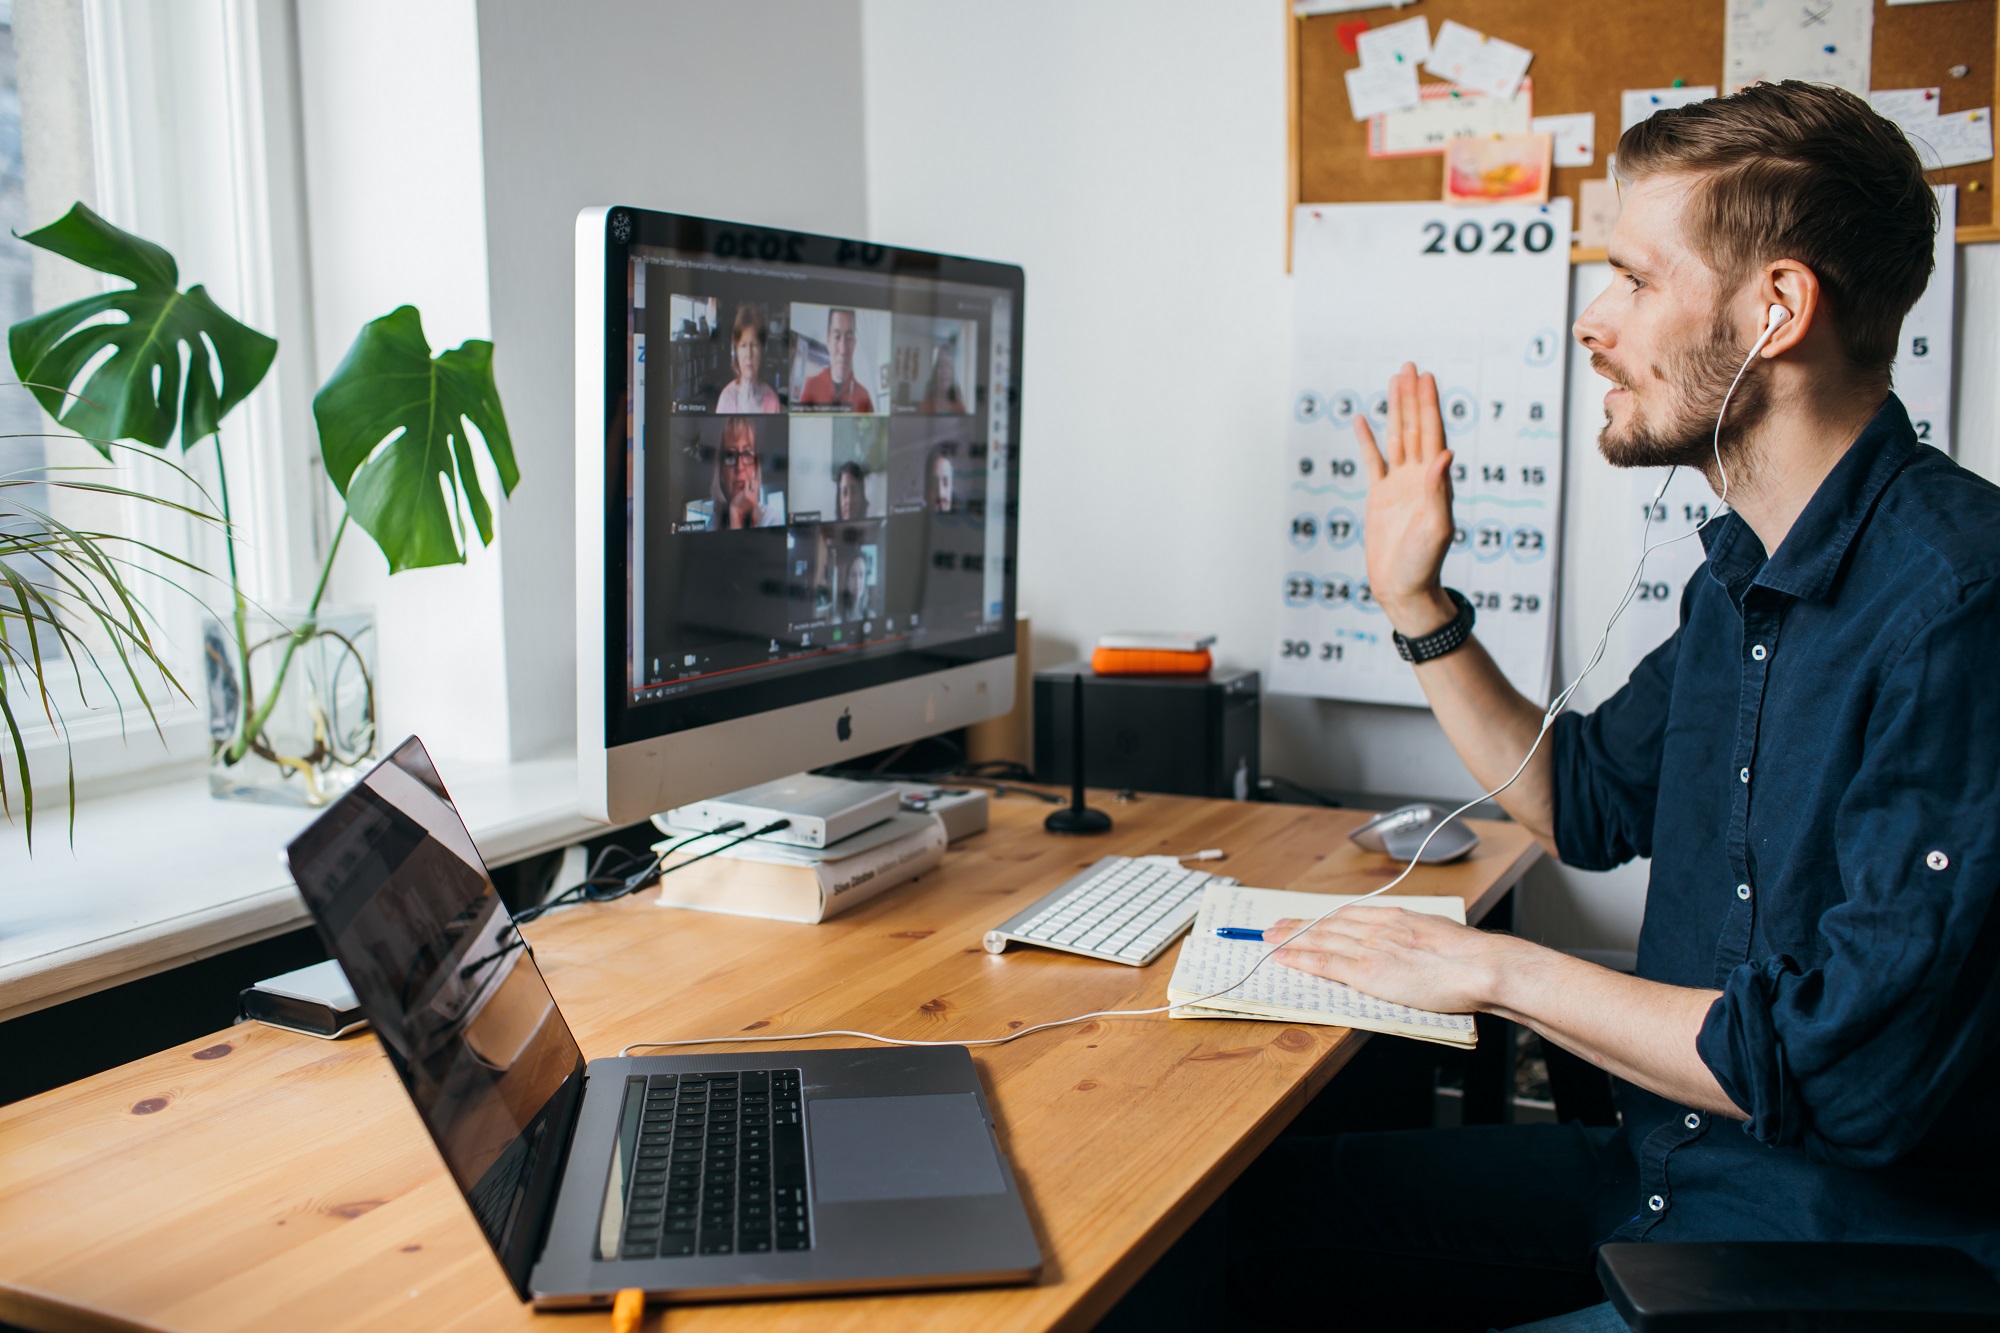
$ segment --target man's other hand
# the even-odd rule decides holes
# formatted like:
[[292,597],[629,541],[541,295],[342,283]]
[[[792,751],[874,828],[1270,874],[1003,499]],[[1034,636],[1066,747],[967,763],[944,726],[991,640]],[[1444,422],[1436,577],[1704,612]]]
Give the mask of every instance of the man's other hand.
[[1372,592],[1393,626],[1407,637],[1420,637],[1441,628],[1456,617],[1456,607],[1443,592],[1439,574],[1454,533],[1450,471],[1453,455],[1446,447],[1435,380],[1431,373],[1418,374],[1413,363],[1405,363],[1389,384],[1387,425],[1380,445],[1364,416],[1356,415],[1354,423],[1369,481],[1365,521],[1366,565]]
[[1445,918],[1391,907],[1359,905],[1344,908],[1293,939],[1305,920],[1285,918],[1265,931],[1266,943],[1288,942],[1272,956],[1277,963],[1347,985],[1376,999],[1444,1013],[1474,1013],[1490,1005],[1501,954],[1512,941],[1509,937],[1484,932]]

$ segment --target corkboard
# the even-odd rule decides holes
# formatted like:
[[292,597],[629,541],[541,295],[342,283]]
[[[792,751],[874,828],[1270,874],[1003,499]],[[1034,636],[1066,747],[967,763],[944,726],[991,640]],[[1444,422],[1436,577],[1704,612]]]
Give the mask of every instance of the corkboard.
[[[1576,201],[1581,180],[1603,176],[1605,155],[1615,149],[1623,90],[1722,83],[1725,0],[1627,0],[1615,6],[1583,5],[1567,0],[1426,0],[1419,6],[1289,18],[1290,202],[1418,201],[1439,199],[1443,164],[1438,156],[1371,160],[1367,153],[1367,123],[1352,119],[1342,73],[1359,63],[1338,41],[1338,25],[1361,19],[1375,27],[1422,13],[1434,32],[1447,17],[1532,49],[1533,114],[1595,113],[1597,158],[1592,166],[1555,169],[1552,190]],[[1871,87],[1880,89],[1938,86],[1944,114],[2000,103],[1995,91],[2000,52],[1995,0],[1966,0],[1894,6],[1875,0]],[[1992,161],[1930,173],[1933,183],[1958,183],[1959,241],[2000,240],[1994,213],[1995,165]],[[1947,72],[1957,63],[1969,67],[1962,78]],[[1577,260],[1602,257],[1578,250]]]

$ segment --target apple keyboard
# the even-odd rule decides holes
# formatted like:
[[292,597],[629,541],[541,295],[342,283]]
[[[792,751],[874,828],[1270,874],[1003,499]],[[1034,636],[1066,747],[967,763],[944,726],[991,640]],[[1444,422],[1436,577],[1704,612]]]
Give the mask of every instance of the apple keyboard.
[[1135,966],[1148,964],[1194,922],[1203,889],[1213,883],[1234,884],[1234,880],[1184,868],[1172,857],[1106,857],[983,936],[984,948],[997,955],[1011,943],[1029,944]]

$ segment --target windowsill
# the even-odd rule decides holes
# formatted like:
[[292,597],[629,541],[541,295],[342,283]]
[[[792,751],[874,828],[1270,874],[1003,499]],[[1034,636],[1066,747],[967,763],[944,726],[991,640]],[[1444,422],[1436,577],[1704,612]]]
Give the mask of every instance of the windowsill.
[[[293,930],[309,921],[283,860],[283,848],[318,812],[212,799],[202,774],[138,790],[79,801],[73,848],[67,843],[64,812],[54,802],[38,810],[36,855],[27,855],[17,827],[0,823],[0,1021]],[[576,764],[572,753],[509,764],[439,763],[455,800],[488,864],[505,864],[605,830],[576,813]]]

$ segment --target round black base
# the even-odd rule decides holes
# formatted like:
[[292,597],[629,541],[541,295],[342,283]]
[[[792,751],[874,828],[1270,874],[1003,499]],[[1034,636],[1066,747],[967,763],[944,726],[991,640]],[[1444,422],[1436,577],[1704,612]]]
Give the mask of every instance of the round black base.
[[1048,815],[1045,821],[1045,830],[1060,834],[1096,834],[1108,832],[1112,827],[1112,820],[1108,814],[1088,807],[1072,805],[1055,811]]

